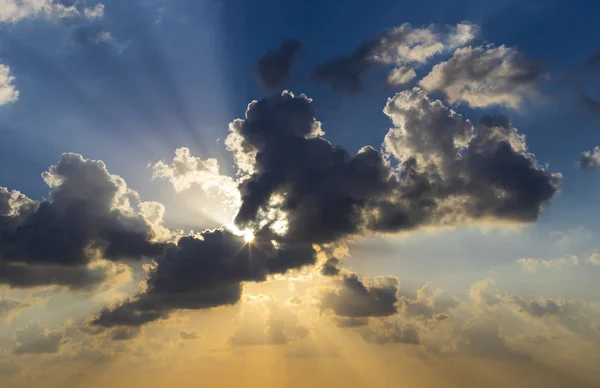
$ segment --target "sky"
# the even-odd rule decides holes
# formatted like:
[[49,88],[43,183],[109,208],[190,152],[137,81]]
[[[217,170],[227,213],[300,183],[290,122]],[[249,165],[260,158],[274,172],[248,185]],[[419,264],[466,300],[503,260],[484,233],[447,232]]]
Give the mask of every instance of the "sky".
[[0,0],[0,381],[11,387],[322,387],[598,387],[600,354],[600,202],[600,40],[596,38],[600,4],[591,0],[320,1],[264,0]]

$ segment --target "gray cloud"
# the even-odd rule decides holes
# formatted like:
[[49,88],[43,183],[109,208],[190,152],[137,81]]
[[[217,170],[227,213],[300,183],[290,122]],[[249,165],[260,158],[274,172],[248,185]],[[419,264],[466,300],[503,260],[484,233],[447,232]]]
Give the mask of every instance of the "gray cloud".
[[168,316],[170,311],[176,309],[201,309],[234,304],[241,298],[242,282],[249,281],[264,281],[269,274],[285,273],[287,270],[313,264],[316,259],[315,252],[310,244],[283,244],[275,248],[271,241],[271,234],[266,232],[257,232],[252,245],[246,243],[243,238],[225,229],[207,230],[199,236],[186,236],[179,239],[176,246],[169,247],[164,254],[156,260],[157,266],[150,271],[146,290],[125,303],[111,310],[105,309],[93,323],[106,327],[121,326],[136,326]]
[[361,328],[359,332],[361,336],[366,342],[378,344],[396,343],[400,343],[412,345],[419,345],[421,341],[418,327],[412,324],[407,324],[403,325],[397,322],[382,321],[370,327]]
[[527,301],[517,295],[513,295],[511,298],[512,303],[513,303],[519,307],[520,311],[525,312],[532,316],[537,317],[541,317],[551,315],[557,316],[564,311],[567,305],[560,304],[550,299],[539,301],[535,300],[531,301]]
[[259,60],[257,67],[257,74],[261,84],[270,89],[278,89],[283,87],[291,71],[294,58],[296,57],[301,47],[301,42],[294,40],[286,40],[275,50],[270,51]]
[[25,327],[16,331],[15,338],[16,346],[12,350],[12,354],[16,355],[33,354],[57,353],[64,342],[65,342],[64,334],[61,330],[52,331],[38,323],[32,323]]
[[398,279],[391,277],[377,277],[373,281],[361,280],[354,274],[344,275],[342,287],[337,290],[325,292],[322,297],[321,306],[322,309],[330,309],[338,316],[343,317],[358,318],[394,315],[397,311],[399,284]]
[[114,260],[157,256],[167,245],[155,241],[159,225],[154,224],[140,212],[134,210],[133,206],[140,203],[136,192],[129,190],[121,177],[108,173],[103,162],[84,159],[81,155],[68,153],[62,155],[58,163],[42,175],[51,190],[48,200],[39,202],[31,200],[17,191],[9,191],[5,188],[0,188],[0,282],[19,287],[57,284],[80,288],[102,281],[106,276],[106,266],[96,266],[93,270],[87,267],[99,258]]

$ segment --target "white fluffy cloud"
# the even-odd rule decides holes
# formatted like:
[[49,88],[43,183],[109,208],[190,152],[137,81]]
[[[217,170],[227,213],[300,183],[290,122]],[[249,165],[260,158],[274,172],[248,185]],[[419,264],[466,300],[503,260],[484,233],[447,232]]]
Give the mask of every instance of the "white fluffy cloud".
[[451,29],[447,32],[440,32],[438,28],[434,25],[422,28],[413,28],[410,24],[406,23],[400,26],[395,28],[382,38],[373,55],[375,60],[385,63],[415,63],[420,64],[424,63],[433,56],[447,50],[450,50],[463,45],[474,39],[480,29],[476,26],[468,24],[459,24]]
[[410,67],[402,66],[392,70],[389,74],[387,80],[388,85],[403,85],[409,82],[415,78],[416,74],[415,70]]
[[0,22],[14,22],[28,18],[42,16],[49,18],[56,19],[79,16],[80,12],[75,5],[66,6],[55,0],[0,0]]
[[590,171],[600,169],[600,146],[596,146],[590,151],[586,151],[581,154],[580,158],[579,167],[584,170]]
[[175,156],[170,164],[160,161],[151,166],[153,174],[153,178],[159,178],[167,180],[172,184],[175,191],[180,192],[188,189],[193,185],[197,185],[204,191],[209,194],[216,194],[225,197],[227,202],[234,204],[238,204],[240,195],[235,180],[228,176],[219,174],[219,165],[217,160],[213,158],[209,158],[205,160],[192,156],[190,151],[186,146],[175,150]]
[[0,105],[2,105],[13,102],[17,101],[19,97],[19,92],[13,83],[15,77],[10,75],[10,69],[7,65],[0,64]]
[[437,91],[443,92],[450,103],[463,102],[474,108],[481,108],[493,105],[501,105],[513,108],[519,108],[524,96],[535,94],[533,83],[541,73],[540,65],[525,60],[521,53],[516,50],[503,45],[498,47],[490,45],[476,47],[469,46],[457,49],[450,60],[435,65],[429,74],[422,79],[419,84],[428,92]]

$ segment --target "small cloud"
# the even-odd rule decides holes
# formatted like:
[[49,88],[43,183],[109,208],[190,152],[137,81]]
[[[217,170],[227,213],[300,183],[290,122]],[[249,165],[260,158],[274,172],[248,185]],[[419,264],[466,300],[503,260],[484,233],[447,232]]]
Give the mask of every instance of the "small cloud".
[[596,252],[594,252],[588,257],[587,262],[593,265],[600,266],[600,254]]
[[180,338],[183,340],[193,340],[202,338],[202,335],[199,333],[195,331],[181,331],[180,334]]
[[578,165],[581,170],[586,171],[592,171],[600,169],[600,146],[596,146],[590,151],[586,151],[581,154],[580,159]]
[[93,8],[84,8],[84,14],[86,18],[91,19],[99,19],[103,17],[104,15],[105,8],[104,4],[100,3]]
[[542,269],[558,269],[567,266],[579,266],[579,259],[575,256],[571,256],[567,258],[560,258],[556,259],[548,260],[533,258],[521,258],[517,260],[517,263],[523,266],[523,270],[527,272],[536,272]]
[[0,64],[0,105],[16,102],[19,98],[19,92],[13,83],[15,77],[10,75],[10,69],[7,65]]

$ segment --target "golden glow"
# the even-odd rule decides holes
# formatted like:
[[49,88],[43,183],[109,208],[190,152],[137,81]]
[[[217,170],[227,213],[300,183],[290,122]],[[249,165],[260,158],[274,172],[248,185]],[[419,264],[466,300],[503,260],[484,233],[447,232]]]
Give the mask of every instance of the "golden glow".
[[243,235],[245,243],[248,244],[252,243],[254,240],[254,235],[251,230],[247,230],[242,233],[244,233]]

